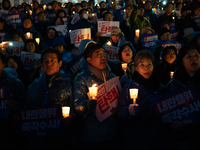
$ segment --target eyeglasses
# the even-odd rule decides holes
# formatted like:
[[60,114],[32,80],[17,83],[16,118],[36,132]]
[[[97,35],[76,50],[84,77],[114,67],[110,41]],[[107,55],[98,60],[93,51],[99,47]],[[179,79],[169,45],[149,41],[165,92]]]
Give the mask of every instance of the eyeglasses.
[[107,57],[108,53],[109,52],[96,52],[95,56],[99,58],[103,57]]

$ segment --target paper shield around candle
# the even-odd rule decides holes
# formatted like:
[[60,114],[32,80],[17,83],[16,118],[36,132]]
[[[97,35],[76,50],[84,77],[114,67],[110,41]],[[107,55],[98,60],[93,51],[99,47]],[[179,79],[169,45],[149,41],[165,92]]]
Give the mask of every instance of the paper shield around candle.
[[90,97],[91,99],[95,99],[97,95],[97,90],[98,86],[97,88],[95,83],[92,87],[89,87],[89,91]]
[[123,70],[127,70],[127,63],[122,63],[121,65]]
[[130,93],[130,98],[133,99],[137,99],[138,97],[138,89],[134,88],[135,89],[129,89]]
[[62,114],[64,118],[68,117],[70,112],[70,107],[66,106],[64,107],[62,107]]

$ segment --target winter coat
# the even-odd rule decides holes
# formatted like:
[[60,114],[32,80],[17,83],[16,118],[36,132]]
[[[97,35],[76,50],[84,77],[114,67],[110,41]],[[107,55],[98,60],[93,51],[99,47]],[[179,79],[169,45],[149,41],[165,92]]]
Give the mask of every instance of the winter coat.
[[47,86],[46,79],[46,75],[43,71],[40,75],[40,77],[33,81],[28,90],[28,100],[30,103],[37,104],[48,104],[46,103],[55,104],[61,104],[64,106],[71,106],[72,102],[73,104],[72,91],[72,82],[63,71],[60,70],[59,72],[52,76],[48,84],[48,88]]
[[[118,111],[118,116],[120,120],[122,128],[123,138],[124,149],[127,150],[148,150],[163,149],[160,147],[162,138],[162,133],[159,125],[158,125],[154,116],[152,108],[149,101],[149,97],[154,94],[156,93],[160,93],[162,88],[157,87],[157,90],[147,90],[144,85],[140,83],[135,81],[131,78],[129,78],[122,90],[119,96],[118,102],[117,113]],[[138,97],[136,101],[136,102],[139,106],[139,108],[136,115],[134,116],[130,116],[128,108],[130,104],[133,104],[133,100],[130,97],[129,89],[131,89],[132,88],[137,88],[138,90]]]
[[[106,141],[113,140],[118,137],[116,136],[117,132],[117,128],[116,119],[111,116],[101,122],[100,123],[95,114],[95,110],[93,111],[89,111],[87,107],[87,102],[89,98],[88,98],[87,94],[89,91],[89,87],[92,87],[93,84],[97,84],[98,86],[104,83],[104,81],[98,77],[96,76],[103,76],[103,72],[91,66],[86,60],[83,66],[83,71],[77,75],[74,81],[74,106],[76,114],[82,119],[83,123],[79,125],[80,131],[80,140],[87,142],[101,142]],[[105,74],[104,72],[104,75],[108,78],[104,78],[104,80],[108,80],[116,76],[110,72],[107,68],[107,73]],[[92,70],[93,72],[89,71]]]
[[87,20],[84,20],[80,19],[74,24],[73,29],[74,30],[78,29],[91,28],[91,38],[93,39],[94,38],[97,31],[95,25],[94,25]]
[[47,48],[52,48],[53,47],[53,43],[54,39],[47,39],[49,40],[45,40],[40,46],[40,52]]

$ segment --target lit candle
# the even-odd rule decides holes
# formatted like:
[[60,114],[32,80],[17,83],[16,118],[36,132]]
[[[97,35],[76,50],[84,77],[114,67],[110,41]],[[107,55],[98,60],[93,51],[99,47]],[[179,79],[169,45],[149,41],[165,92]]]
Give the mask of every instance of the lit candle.
[[33,4],[31,4],[31,6],[32,8]]
[[75,11],[73,11],[73,14],[75,14]]
[[64,118],[68,117],[70,112],[70,107],[66,106],[64,107],[62,107],[62,114]]
[[89,89],[90,99],[96,99],[97,93],[97,88],[99,87],[96,87],[96,84],[93,84],[91,88],[90,86]]
[[71,30],[68,31],[71,32]]
[[40,38],[35,38],[35,40],[39,46],[40,40]]
[[163,7],[160,9],[163,10]]
[[145,1],[143,1],[143,4],[145,4]]
[[174,3],[174,1],[171,2]]
[[111,46],[111,42],[109,41],[108,40],[107,45]]
[[112,3],[113,5],[113,2]]
[[174,20],[175,18],[173,15],[172,19]]
[[46,5],[43,5],[43,9],[45,10],[46,9]]
[[133,89],[129,89],[130,93],[130,98],[133,99],[133,104],[136,104],[136,100],[138,97],[138,89],[134,88]]
[[29,14],[32,15],[32,11],[30,10],[29,9]]
[[123,70],[124,70],[125,73],[127,69],[127,63],[123,63],[121,65]]
[[153,8],[153,11],[156,12],[156,8]]
[[28,40],[30,37],[30,32],[28,32],[26,33]]
[[124,8],[124,12],[126,12],[126,10]]
[[172,80],[174,72],[171,71],[170,73],[170,77]]
[[136,37],[140,38],[139,37],[140,30],[138,28],[136,31],[135,29],[135,33]]
[[92,16],[94,16],[94,13],[92,13]]

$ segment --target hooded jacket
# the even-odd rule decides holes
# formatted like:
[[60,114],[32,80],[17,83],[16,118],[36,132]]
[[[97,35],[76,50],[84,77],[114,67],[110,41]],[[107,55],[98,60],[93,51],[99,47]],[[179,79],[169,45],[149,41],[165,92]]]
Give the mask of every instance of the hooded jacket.
[[46,83],[46,75],[43,71],[40,75],[40,77],[33,81],[28,90],[28,100],[30,103],[37,104],[48,104],[46,103],[53,104],[61,104],[64,106],[71,106],[73,100],[72,95],[72,82],[63,71],[60,70],[59,72],[52,76],[48,84]]
[[78,74],[74,81],[74,106],[76,114],[82,119],[83,123],[77,128],[81,128],[80,134],[80,138],[82,141],[89,142],[99,142],[112,140],[116,138],[117,128],[116,120],[111,116],[101,122],[100,123],[95,114],[95,111],[89,111],[87,107],[87,102],[89,98],[88,98],[87,94],[89,91],[89,87],[92,87],[93,84],[97,84],[97,86],[101,85],[102,84],[108,80],[116,76],[110,72],[110,70],[108,66],[104,69],[104,71],[99,70],[92,66],[86,61],[85,61],[82,72]]

